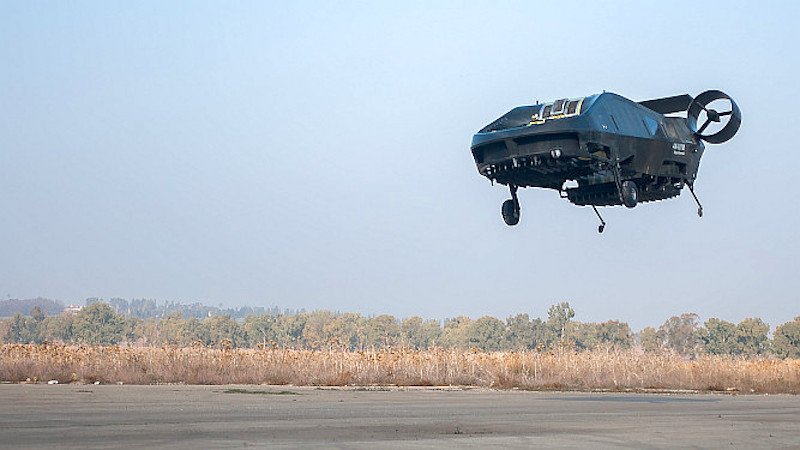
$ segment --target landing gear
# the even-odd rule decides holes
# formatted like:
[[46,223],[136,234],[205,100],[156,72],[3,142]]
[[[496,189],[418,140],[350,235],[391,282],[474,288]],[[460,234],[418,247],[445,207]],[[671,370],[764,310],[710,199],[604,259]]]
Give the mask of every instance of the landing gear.
[[596,207],[597,206],[592,205],[592,207],[595,213],[598,217],[601,222],[601,223],[598,227],[598,233],[603,233],[606,223],[598,211]]
[[505,223],[509,226],[513,226],[518,224],[520,219],[520,208],[516,190],[517,192],[518,187],[514,185],[509,185],[512,198],[505,201],[502,205],[502,215]]
[[615,156],[615,159],[612,164],[611,167],[620,201],[628,208],[634,208],[638,202],[638,188],[635,182],[630,180],[622,181],[621,176],[622,177],[619,157],[617,155],[616,151],[612,150],[612,152]]
[[698,216],[702,218],[703,216],[703,208],[699,200],[694,191],[693,187],[693,183],[689,183],[687,182],[686,184],[688,187],[694,199],[698,206],[698,208],[697,212]]
[[635,182],[630,180],[624,181],[621,185],[621,196],[623,204],[628,208],[633,208],[637,205],[638,201],[638,188]]

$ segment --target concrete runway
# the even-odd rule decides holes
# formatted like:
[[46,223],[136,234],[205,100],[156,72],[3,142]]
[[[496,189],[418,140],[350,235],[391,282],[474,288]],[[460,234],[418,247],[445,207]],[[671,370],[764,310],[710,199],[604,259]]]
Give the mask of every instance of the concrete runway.
[[784,395],[758,396],[754,395],[575,393],[500,391],[481,389],[414,388],[404,389],[325,389],[272,386],[156,386],[40,385],[0,385],[0,448],[170,448],[307,447],[342,448],[516,447],[633,448],[691,447],[716,448],[800,448],[800,397]]

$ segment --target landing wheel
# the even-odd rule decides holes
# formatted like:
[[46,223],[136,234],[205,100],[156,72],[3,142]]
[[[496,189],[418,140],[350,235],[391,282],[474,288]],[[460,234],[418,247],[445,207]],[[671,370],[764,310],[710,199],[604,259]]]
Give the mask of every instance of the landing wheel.
[[628,180],[630,181],[624,181],[621,186],[622,201],[624,205],[628,208],[633,208],[637,205],[638,201],[638,190],[637,186],[635,182]]
[[502,205],[502,215],[505,223],[509,226],[513,226],[518,224],[520,219],[520,209],[518,203],[512,199],[507,199]]

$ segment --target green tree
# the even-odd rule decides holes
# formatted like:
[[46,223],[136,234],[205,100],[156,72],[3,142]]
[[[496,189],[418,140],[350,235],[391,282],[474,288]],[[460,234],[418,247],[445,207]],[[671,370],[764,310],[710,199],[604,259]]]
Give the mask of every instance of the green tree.
[[426,349],[431,348],[438,344],[440,339],[442,330],[438,321],[434,320],[423,321],[423,319],[415,316],[404,319],[401,323],[401,330],[404,344],[419,349]]
[[459,316],[454,318],[445,319],[441,339],[442,346],[446,348],[468,348],[468,330],[472,321],[468,316]]
[[215,316],[208,318],[203,322],[208,331],[210,345],[225,347],[230,346],[236,348],[245,346],[247,341],[245,333],[241,325],[240,325],[228,315],[222,316]]
[[33,319],[37,324],[42,322],[45,318],[46,317],[41,307],[37,305],[32,308],[30,314]]
[[404,318],[401,322],[400,326],[401,332],[401,341],[404,346],[416,348],[422,348],[417,345],[417,340],[424,322],[422,318],[418,316]]
[[39,328],[43,340],[51,342],[59,342],[66,343],[73,340],[73,324],[74,318],[72,315],[64,314],[60,314],[54,316],[46,317],[42,322]]
[[715,318],[710,318],[705,323],[703,328],[699,330],[700,341],[706,353],[717,355],[728,355],[733,354],[736,342],[736,334],[737,328],[735,324],[727,321]]
[[442,326],[438,320],[429,319],[424,322],[415,340],[416,346],[421,349],[429,349],[438,346],[440,342],[442,334]]
[[800,358],[800,315],[791,321],[778,326],[775,330],[773,340],[773,352],[778,356],[782,358]]
[[384,314],[368,319],[366,325],[366,340],[365,344],[368,346],[383,347],[395,346],[399,344],[401,331],[400,326],[394,316]]
[[639,335],[639,341],[641,346],[644,351],[650,353],[657,352],[661,351],[663,346],[663,342],[658,332],[652,327],[646,327],[642,329]]
[[156,319],[131,319],[136,320],[134,328],[134,333],[137,337],[137,345],[154,346],[164,345],[168,343],[162,333],[161,321]]
[[19,343],[41,343],[42,341],[39,331],[37,322],[34,318],[25,316],[19,313],[18,313],[10,320],[10,326],[4,339],[6,342]]
[[506,342],[505,331],[505,323],[498,319],[490,316],[484,316],[471,323],[467,331],[467,344],[471,347],[479,348],[484,351],[498,351],[503,350]]
[[247,334],[249,345],[254,346],[261,345],[266,346],[275,342],[273,337],[274,333],[275,324],[277,320],[277,316],[264,314],[265,315],[251,315],[246,317],[243,326]]
[[324,328],[324,332],[329,336],[330,344],[352,350],[362,347],[366,337],[366,319],[359,314],[355,313],[344,313],[333,318]]
[[540,351],[547,349],[549,340],[551,336],[550,330],[546,322],[539,318],[535,318],[531,320],[531,327],[533,331],[533,341],[530,348]]
[[[598,344],[596,337],[596,329],[597,324],[593,323],[586,323],[574,321],[570,321],[565,324],[564,335],[558,341],[562,346],[572,348],[579,351],[595,348]],[[553,335],[553,330],[551,327],[551,335]]]
[[680,316],[674,316],[667,320],[659,329],[659,335],[666,346],[681,355],[688,356],[692,356],[696,355],[699,342],[698,335],[698,316],[694,313],[685,313]]
[[117,344],[127,339],[131,339],[133,335],[132,323],[126,320],[126,318],[114,312],[110,306],[104,303],[94,303],[85,307],[75,315],[73,326],[73,335],[75,340],[79,342],[94,345],[108,345]]
[[570,306],[568,302],[563,302],[557,305],[553,305],[549,308],[548,313],[547,327],[549,331],[549,336],[547,344],[550,349],[554,344],[562,342],[566,337],[566,333],[567,325],[571,319],[575,316],[575,312]]
[[335,316],[333,312],[329,311],[319,310],[306,314],[306,321],[302,336],[304,345],[310,348],[322,348],[327,346],[331,341],[330,337],[326,330],[329,323],[332,322]]
[[181,324],[180,337],[179,346],[189,346],[197,344],[201,344],[207,346],[212,344],[211,336],[208,328],[205,323],[194,317],[192,317]]
[[633,336],[627,323],[611,320],[600,323],[584,323],[571,321],[566,324],[565,336],[563,340],[565,344],[569,343],[575,350],[589,350],[599,348],[608,348],[620,349],[631,348],[633,341]]
[[598,346],[602,346],[611,347],[617,349],[626,349],[631,347],[633,343],[633,336],[628,324],[614,320],[610,320],[596,325],[593,330],[595,340]]
[[11,319],[0,319],[0,341],[4,343],[10,343],[9,337],[9,333],[11,326]]
[[307,314],[285,315],[286,314],[277,316],[272,331],[273,340],[279,347],[286,348],[297,348],[302,347],[302,338],[307,320]]
[[765,354],[769,347],[768,333],[769,331],[769,325],[765,323],[759,318],[746,318],[739,323],[736,328],[735,351],[736,354],[749,356]]
[[506,318],[506,331],[507,347],[513,350],[520,351],[531,349],[535,347],[534,338],[534,329],[528,314],[524,313]]
[[159,342],[161,344],[176,346],[183,345],[189,345],[193,342],[184,336],[186,328],[186,321],[183,317],[182,313],[176,311],[170,313],[165,317],[157,321],[157,330]]

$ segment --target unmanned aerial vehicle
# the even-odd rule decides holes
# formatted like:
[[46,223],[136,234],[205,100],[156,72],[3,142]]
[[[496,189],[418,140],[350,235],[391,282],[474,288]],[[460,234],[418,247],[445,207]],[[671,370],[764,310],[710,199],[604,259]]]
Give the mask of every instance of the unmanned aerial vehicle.
[[693,97],[687,94],[637,102],[609,92],[576,98],[566,98],[547,103],[516,107],[475,134],[472,140],[471,151],[479,173],[494,183],[509,186],[511,197],[502,204],[502,215],[506,225],[516,225],[520,219],[520,205],[517,193],[518,188],[533,187],[552,189],[576,205],[592,207],[601,222],[597,230],[602,233],[606,224],[597,210],[598,206],[623,205],[631,209],[639,203],[667,199],[679,195],[684,187],[688,187],[698,206],[698,215],[702,217],[703,209],[693,190],[705,144],[725,143],[735,135],[741,124],[741,111],[732,98],[719,90],[710,90]]

